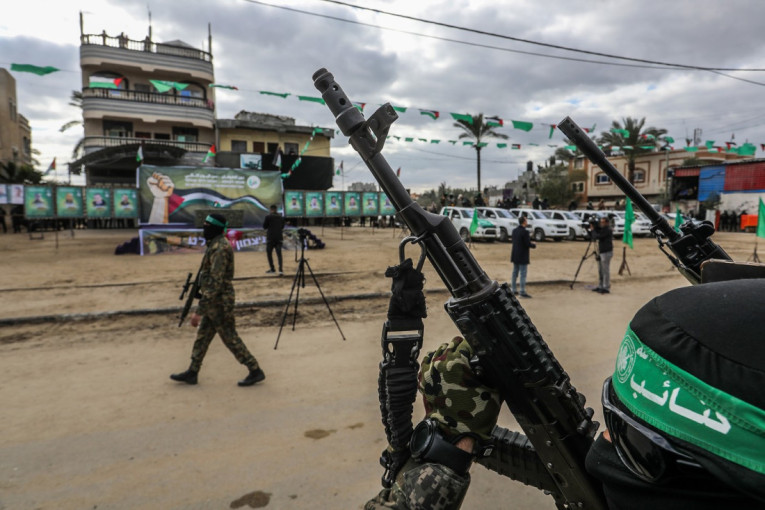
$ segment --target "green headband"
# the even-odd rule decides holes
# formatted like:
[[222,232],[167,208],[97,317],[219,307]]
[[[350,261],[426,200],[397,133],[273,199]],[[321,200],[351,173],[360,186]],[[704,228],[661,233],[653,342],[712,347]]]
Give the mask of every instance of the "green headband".
[[222,228],[226,228],[227,226],[227,222],[223,223],[209,215],[205,218],[205,221],[211,224],[218,226]]
[[662,432],[697,446],[718,456],[759,473],[765,474],[765,411],[711,386],[667,361],[643,344],[636,334],[628,328],[619,350],[612,382],[615,392],[619,399],[634,415]]

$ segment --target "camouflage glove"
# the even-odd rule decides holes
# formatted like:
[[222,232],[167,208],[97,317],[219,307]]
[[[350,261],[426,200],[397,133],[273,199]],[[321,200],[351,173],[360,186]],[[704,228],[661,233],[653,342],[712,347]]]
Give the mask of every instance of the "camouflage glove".
[[461,435],[468,435],[480,440],[488,440],[496,423],[500,409],[500,399],[497,391],[485,385],[477,378],[469,364],[469,360],[474,355],[473,350],[467,341],[460,337],[455,337],[450,343],[439,346],[434,352],[427,354],[423,360],[418,378],[419,390],[423,394],[426,416],[438,420],[441,430],[448,439]]

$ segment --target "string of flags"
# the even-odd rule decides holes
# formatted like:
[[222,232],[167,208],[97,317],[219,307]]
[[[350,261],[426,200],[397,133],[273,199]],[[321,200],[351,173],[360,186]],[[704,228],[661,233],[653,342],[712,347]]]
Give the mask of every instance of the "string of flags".
[[281,174],[282,179],[285,179],[291,176],[292,174],[302,162],[302,156],[308,149],[316,134],[323,132],[323,129],[319,127],[315,127],[312,131],[309,139],[301,150],[297,158],[293,163],[290,168],[286,173]]

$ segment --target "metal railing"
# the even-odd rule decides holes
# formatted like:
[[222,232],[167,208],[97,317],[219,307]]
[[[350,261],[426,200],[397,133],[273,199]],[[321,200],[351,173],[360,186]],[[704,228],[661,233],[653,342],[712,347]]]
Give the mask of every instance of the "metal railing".
[[101,88],[84,88],[82,92],[83,99],[90,98],[98,98],[129,101],[168,105],[199,108],[204,108],[210,110],[214,110],[214,103],[209,99],[194,97],[151,92],[147,92],[132,90]]
[[161,145],[175,147],[183,149],[189,152],[207,152],[210,147],[211,143],[193,142],[188,142],[176,140],[151,139],[147,138],[123,137],[93,136],[89,136],[84,138],[83,143],[83,148],[99,148],[114,147],[133,144],[144,144]]
[[211,53],[193,48],[153,42],[148,37],[143,40],[133,40],[124,35],[116,36],[108,36],[105,31],[100,34],[81,34],[81,45],[97,45],[130,50],[182,57],[187,58],[202,60],[206,62],[212,62],[212,57]]

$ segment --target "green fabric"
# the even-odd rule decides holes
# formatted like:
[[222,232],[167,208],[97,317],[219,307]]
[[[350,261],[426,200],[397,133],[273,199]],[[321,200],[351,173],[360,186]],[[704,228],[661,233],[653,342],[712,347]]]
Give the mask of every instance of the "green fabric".
[[680,226],[683,222],[682,218],[682,214],[680,209],[677,205],[674,225],[674,229],[675,231],[680,232],[681,231]]
[[183,90],[188,87],[188,84],[180,83],[171,81],[159,80],[149,80],[152,85],[161,93],[166,92],[174,88],[177,90]]
[[463,146],[470,146],[474,145],[474,142],[470,141],[463,141]]
[[405,113],[407,109],[407,107],[404,107],[392,105],[392,107],[395,111],[403,113]]
[[610,132],[618,134],[625,138],[629,137],[629,131],[625,129],[613,128],[611,128]]
[[421,115],[425,115],[430,117],[434,120],[438,119],[439,115],[439,112],[431,110],[422,110],[421,108],[420,113]]
[[479,225],[477,209],[474,209],[473,214],[473,215],[470,227],[470,232],[471,236],[474,235],[477,230]]
[[761,237],[765,238],[765,204],[761,197],[759,200],[758,223],[756,234],[757,237]]
[[698,151],[698,147],[694,147],[696,146],[692,147],[685,147],[684,149],[688,152],[696,152]]
[[471,125],[473,124],[473,119],[471,115],[454,113],[450,113],[454,120],[466,122]]
[[234,86],[225,85],[219,84],[209,84],[208,87],[215,88],[220,88],[234,90],[238,90],[238,87]]
[[482,148],[487,146],[489,144],[485,142],[480,142],[476,144],[477,147]]
[[765,411],[707,384],[691,374],[668,362],[645,345],[629,327],[620,346],[612,382],[617,397],[634,415],[664,433],[695,445],[718,456],[759,473],[765,474]]
[[664,141],[671,144],[675,142],[674,138],[669,136],[665,136]]
[[205,218],[205,221],[211,224],[224,228],[227,226],[227,223],[223,223],[209,215]]
[[95,81],[91,78],[89,82],[89,87],[94,88],[99,88],[116,89],[117,87],[113,80],[107,81]]
[[497,147],[500,148],[505,148],[507,147],[507,143],[497,143]]
[[633,242],[633,238],[632,225],[635,221],[635,217],[631,200],[629,197],[627,197],[625,207],[625,223],[622,241],[626,244],[632,249],[634,249]]
[[281,93],[266,91],[259,91],[260,94],[265,95],[277,96],[282,98],[286,98],[292,94],[288,93]]
[[513,128],[515,129],[519,129],[527,132],[530,131],[533,127],[533,123],[529,122],[520,121],[512,120]]
[[297,96],[300,101],[306,101],[319,103],[324,105],[326,103],[323,98],[320,97],[304,96],[299,95]]
[[11,71],[23,72],[27,72],[43,76],[54,72],[59,71],[59,69],[51,66],[42,67],[26,64],[21,64],[11,63]]

